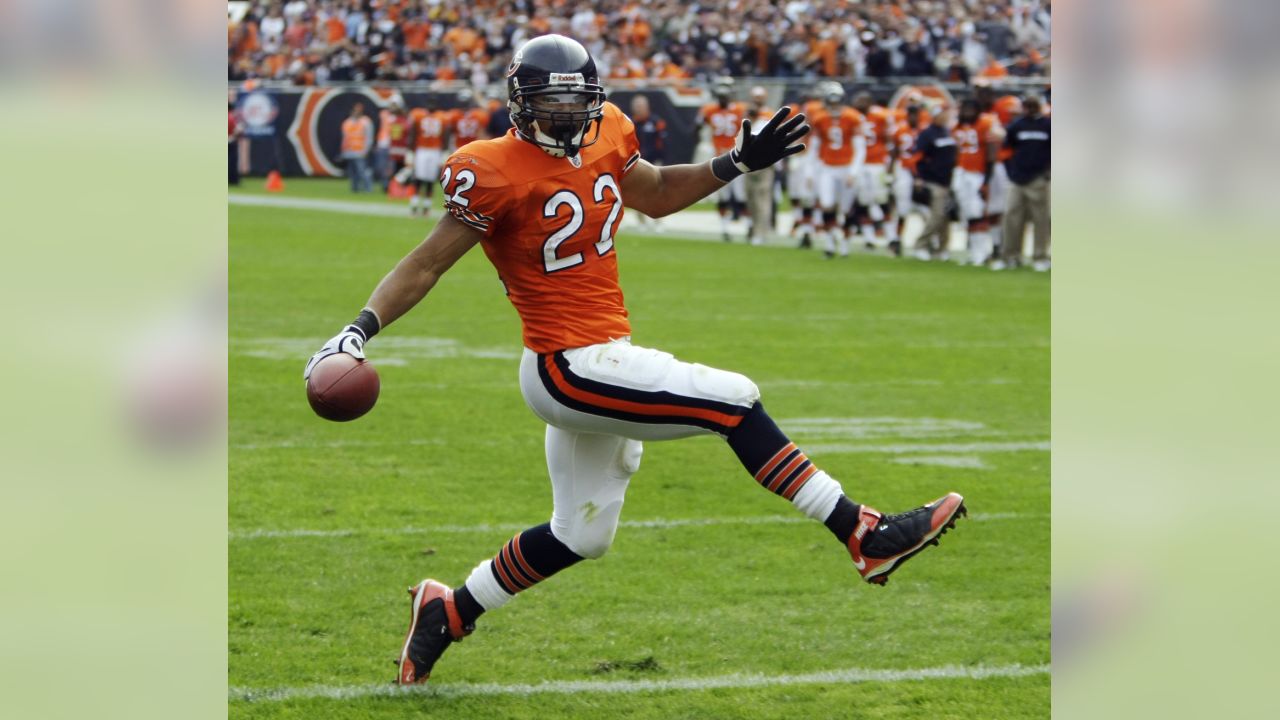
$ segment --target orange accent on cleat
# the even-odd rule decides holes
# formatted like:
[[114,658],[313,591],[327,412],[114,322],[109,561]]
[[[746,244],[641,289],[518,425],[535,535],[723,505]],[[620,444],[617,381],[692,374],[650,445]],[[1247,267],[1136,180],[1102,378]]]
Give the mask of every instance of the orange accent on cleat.
[[426,681],[430,676],[430,671],[419,673],[415,664],[409,656],[410,646],[419,623],[421,612],[428,604],[439,598],[443,603],[449,639],[445,642],[461,641],[473,628],[464,626],[454,602],[452,589],[432,579],[425,579],[415,587],[408,589],[412,599],[411,621],[398,663],[400,669],[396,683],[403,685],[421,683]]
[[[955,519],[967,513],[962,495],[952,492],[914,511],[886,517],[876,510],[865,505],[860,507],[858,525],[846,544],[855,568],[866,582],[883,586],[892,572],[927,546],[937,546],[939,537],[955,526]],[[888,535],[879,541],[882,550],[886,541],[901,543],[895,552],[881,558],[863,554],[863,544],[878,532],[892,532],[900,534],[898,538]],[[920,528],[919,511],[930,511],[928,528]],[[918,523],[914,528],[912,522]]]

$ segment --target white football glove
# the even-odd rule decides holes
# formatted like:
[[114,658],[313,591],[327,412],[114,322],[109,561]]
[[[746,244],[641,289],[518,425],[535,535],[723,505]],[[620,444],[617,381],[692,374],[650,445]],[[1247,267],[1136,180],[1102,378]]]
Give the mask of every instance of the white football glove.
[[332,355],[342,353],[347,353],[360,360],[365,359],[363,348],[366,339],[356,326],[347,326],[344,331],[327,341],[322,348],[311,357],[304,370],[304,380],[308,379],[315,366],[323,359]]

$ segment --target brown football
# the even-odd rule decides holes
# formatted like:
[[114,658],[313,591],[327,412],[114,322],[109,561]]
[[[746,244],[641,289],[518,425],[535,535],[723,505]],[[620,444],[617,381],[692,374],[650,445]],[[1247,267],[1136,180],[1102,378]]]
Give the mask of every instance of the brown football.
[[341,422],[354,420],[366,414],[375,405],[380,389],[380,380],[372,364],[364,360],[359,360],[346,353],[338,353],[322,359],[313,369],[307,382],[307,397],[312,408],[321,418]]

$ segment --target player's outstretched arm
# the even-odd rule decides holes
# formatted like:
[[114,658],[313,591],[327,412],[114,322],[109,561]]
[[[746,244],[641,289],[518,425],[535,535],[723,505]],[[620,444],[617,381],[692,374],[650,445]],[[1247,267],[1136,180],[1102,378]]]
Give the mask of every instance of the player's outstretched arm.
[[804,151],[805,145],[796,143],[810,130],[802,113],[785,121],[791,110],[783,106],[757,134],[753,134],[750,120],[744,120],[734,149],[705,163],[657,167],[641,159],[624,178],[621,189],[624,204],[651,217],[662,217],[692,205],[742,174],[765,169],[789,156]]
[[381,281],[371,295],[367,307],[376,314],[380,324],[379,329],[384,328],[407,312],[422,300],[446,271],[471,248],[481,241],[482,234],[446,213],[426,238],[397,264]]
[[309,377],[312,370],[323,358],[339,353],[346,353],[360,359],[364,358],[363,345],[380,330],[407,312],[423,299],[445,272],[472,247],[481,240],[481,233],[445,214],[426,239],[400,261],[379,283],[359,316],[311,357],[304,370],[304,378]]

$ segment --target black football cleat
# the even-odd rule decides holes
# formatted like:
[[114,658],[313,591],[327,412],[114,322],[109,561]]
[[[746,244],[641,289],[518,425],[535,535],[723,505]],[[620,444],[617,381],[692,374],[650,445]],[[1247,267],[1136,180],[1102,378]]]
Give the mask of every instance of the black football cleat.
[[955,519],[966,515],[963,496],[953,492],[924,506],[898,514],[884,515],[864,505],[860,507],[858,525],[849,539],[847,547],[856,568],[865,581],[883,586],[892,572],[929,545],[937,545],[939,537],[955,525]]
[[430,578],[407,590],[413,599],[411,621],[399,661],[398,685],[407,685],[426,682],[435,664],[447,648],[455,641],[460,641],[474,630],[474,625],[464,626],[455,606],[453,590]]

